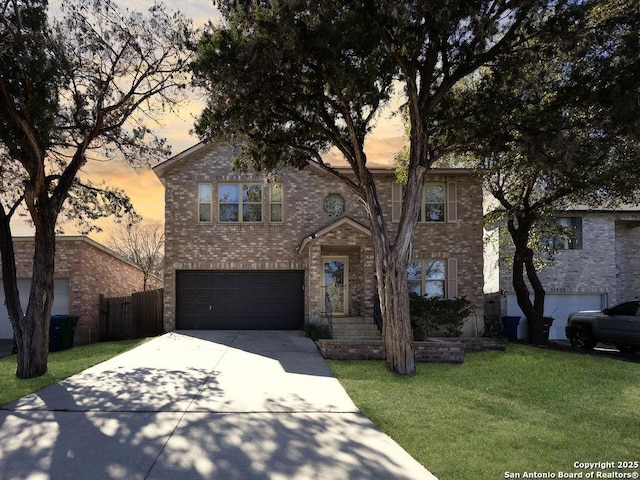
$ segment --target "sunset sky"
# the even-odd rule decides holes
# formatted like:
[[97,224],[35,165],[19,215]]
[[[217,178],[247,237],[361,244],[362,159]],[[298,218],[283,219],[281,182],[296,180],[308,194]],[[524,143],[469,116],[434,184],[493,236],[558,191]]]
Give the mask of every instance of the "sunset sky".
[[[86,167],[85,172],[95,183],[104,181],[108,186],[122,188],[130,197],[137,212],[146,220],[152,222],[164,222],[164,191],[162,185],[150,169],[135,170],[125,165],[115,162],[99,163],[93,162]],[[178,114],[170,114],[165,117],[157,131],[159,135],[168,139],[173,155],[187,149],[199,141],[197,137],[190,135],[189,131],[193,126],[195,118],[203,108],[203,99],[194,93]],[[399,117],[392,117],[390,111],[381,115],[376,129],[367,142],[366,147],[368,157],[373,164],[388,163],[404,144],[402,127]],[[209,0],[165,0],[165,5],[171,9],[178,9],[187,17],[193,19],[196,26],[203,26],[208,20],[216,21],[221,17]],[[153,4],[153,0],[138,0],[134,3],[121,0],[116,3],[127,6],[132,9],[143,11]],[[103,243],[108,243],[108,229],[113,222],[109,220],[100,222],[106,233],[90,234],[94,238]],[[14,227],[14,235],[30,234],[29,229],[20,225]],[[60,0],[50,2],[51,10],[55,12]],[[75,234],[72,228],[65,228],[65,234]]]

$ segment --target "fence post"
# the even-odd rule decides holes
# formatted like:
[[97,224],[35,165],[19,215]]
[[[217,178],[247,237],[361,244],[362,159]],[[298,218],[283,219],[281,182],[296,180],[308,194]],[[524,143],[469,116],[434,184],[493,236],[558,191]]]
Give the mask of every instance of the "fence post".
[[108,322],[109,316],[108,301],[105,297],[104,294],[100,294],[99,299],[99,341],[108,341]]
[[104,294],[100,296],[100,322],[101,340],[119,340],[125,338],[142,338],[148,336],[154,336],[163,333],[163,289],[142,292],[137,292],[128,297],[104,298]]

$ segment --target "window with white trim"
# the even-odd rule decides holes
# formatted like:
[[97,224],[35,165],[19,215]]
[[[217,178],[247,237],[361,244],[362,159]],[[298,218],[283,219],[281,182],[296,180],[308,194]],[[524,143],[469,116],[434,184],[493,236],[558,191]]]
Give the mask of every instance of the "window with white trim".
[[445,184],[432,182],[428,182],[425,186],[425,191],[421,208],[421,221],[426,222],[445,222]]
[[283,185],[280,183],[270,184],[269,190],[270,189],[269,197],[270,205],[270,223],[279,223],[283,222]]
[[[457,222],[457,187],[456,182],[427,182],[421,200],[419,222],[425,223],[436,222],[434,223]],[[397,222],[400,220],[401,210],[406,187],[400,183],[394,182],[392,185],[392,221]]]
[[446,298],[446,260],[415,260],[408,263],[408,277],[409,291],[425,297]]
[[212,188],[211,184],[199,184],[198,189],[198,222],[209,223],[212,221]]
[[237,223],[253,223],[262,221],[262,199],[263,185],[260,183],[222,183],[218,185],[218,221],[222,223],[230,222]]

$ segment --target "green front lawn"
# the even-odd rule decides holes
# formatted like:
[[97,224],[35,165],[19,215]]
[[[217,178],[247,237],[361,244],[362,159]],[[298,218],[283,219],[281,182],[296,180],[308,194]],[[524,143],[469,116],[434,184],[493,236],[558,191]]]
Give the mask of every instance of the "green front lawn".
[[542,472],[567,472],[589,472],[574,468],[574,462],[625,461],[640,462],[640,364],[616,360],[509,344],[506,352],[467,353],[463,365],[419,364],[416,377],[404,378],[391,374],[382,361],[330,361],[330,366],[358,407],[373,421],[441,480],[489,479],[508,478],[507,473]]
[[66,378],[132,348],[147,340],[126,340],[127,341],[97,343],[90,345],[75,347],[67,350],[51,353],[48,360],[48,373],[36,378],[25,380],[18,379],[15,375],[17,363],[16,355],[0,358],[0,406],[6,404]]

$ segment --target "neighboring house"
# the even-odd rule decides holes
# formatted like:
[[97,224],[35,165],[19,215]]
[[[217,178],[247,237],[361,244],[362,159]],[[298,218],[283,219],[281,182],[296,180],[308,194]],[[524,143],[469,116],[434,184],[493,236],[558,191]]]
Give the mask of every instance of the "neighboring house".
[[[56,237],[56,250],[54,284],[54,299],[52,315],[59,314],[77,315],[79,319],[75,333],[75,344],[85,344],[99,341],[99,301],[101,293],[108,297],[124,296],[143,289],[143,273],[138,267],[117,255],[100,244],[84,236]],[[23,309],[27,309],[34,243],[32,237],[15,237],[14,242],[19,291]],[[13,330],[6,311],[4,289],[0,289],[0,339],[13,339]]]
[[[548,239],[556,244],[557,252],[546,266],[538,274],[546,291],[545,302],[545,315],[555,318],[550,333],[550,339],[566,339],[564,331],[569,313],[581,310],[599,310],[640,296],[640,227],[640,210],[634,207],[611,211],[597,211],[584,209],[566,210],[556,218],[559,224],[574,231],[575,235],[565,238]],[[523,316],[518,306],[512,285],[510,265],[503,259],[500,263],[499,288],[502,293],[502,315]],[[518,334],[520,338],[527,338],[527,323],[521,320]],[[505,257],[505,248],[500,255]]]
[[[298,329],[306,321],[325,317],[329,304],[333,316],[359,317],[373,320],[375,287],[374,257],[371,235],[362,203],[346,185],[313,164],[302,170],[286,168],[267,176],[232,171],[233,148],[226,144],[201,143],[153,168],[165,187],[166,228],[164,297],[165,329]],[[419,223],[413,239],[409,282],[412,290],[444,297],[466,296],[472,301],[481,320],[483,307],[482,190],[480,180],[468,170],[446,169],[430,171]],[[380,168],[373,170],[388,229],[397,229],[403,187],[394,181],[394,170]],[[475,323],[470,320],[465,333],[474,334]]]

